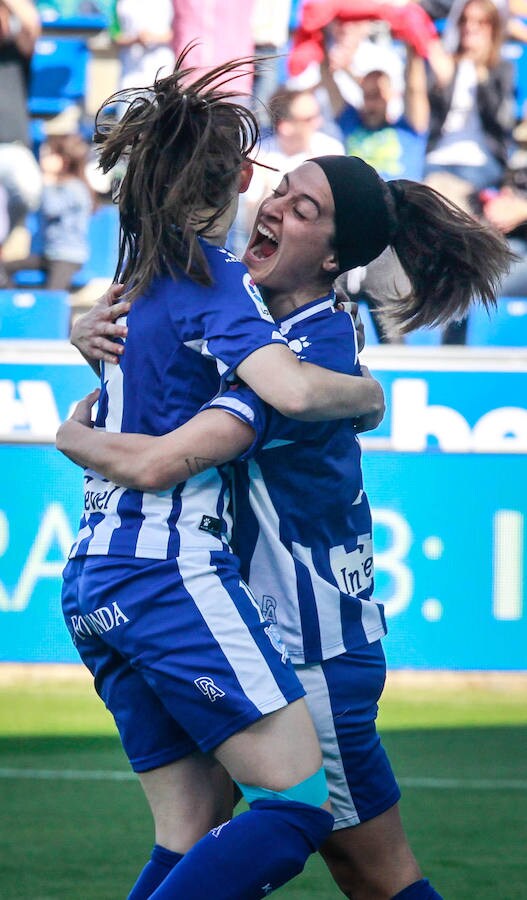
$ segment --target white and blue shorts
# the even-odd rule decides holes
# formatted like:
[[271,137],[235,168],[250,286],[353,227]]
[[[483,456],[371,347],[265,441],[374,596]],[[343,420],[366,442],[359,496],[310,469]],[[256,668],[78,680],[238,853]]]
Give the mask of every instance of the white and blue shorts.
[[94,677],[96,690],[114,717],[126,753],[135,772],[142,772],[173,762],[199,749],[205,753],[263,716],[305,695],[279,637],[263,618],[247,586],[241,581],[234,556],[226,552],[209,553],[199,550],[185,559],[158,560],[96,556],[71,559],[64,570],[62,601],[66,623],[79,654]]
[[386,671],[385,657],[381,642],[377,641],[356,650],[350,651],[316,665],[296,665],[295,669],[306,690],[306,700],[317,731],[322,750],[336,830],[357,825],[375,817],[393,806],[400,799],[400,791],[387,756],[376,729],[377,704],[384,686]]

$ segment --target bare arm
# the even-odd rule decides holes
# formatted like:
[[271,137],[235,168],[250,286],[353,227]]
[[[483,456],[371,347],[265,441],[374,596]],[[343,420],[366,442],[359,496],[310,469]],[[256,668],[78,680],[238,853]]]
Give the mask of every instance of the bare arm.
[[515,193],[509,188],[504,188],[498,194],[487,201],[484,205],[483,210],[485,218],[500,231],[507,234],[519,226],[527,222],[527,199]]
[[201,472],[232,460],[248,449],[254,437],[253,429],[246,423],[220,409],[206,409],[171,433],[159,437],[137,434],[114,433],[95,431],[90,427],[91,408],[98,396],[98,391],[94,391],[78,404],[72,417],[60,426],[56,442],[57,448],[77,464],[91,468],[110,480],[125,487],[150,492],[167,490]]
[[316,421],[358,417],[368,413],[384,413],[384,396],[381,386],[375,379],[341,374],[300,360],[284,345],[271,344],[256,350],[239,365],[237,371],[240,378],[247,384],[266,402],[286,416],[307,421]]
[[[266,402],[286,416],[309,421],[315,421],[357,417],[367,414],[382,415],[384,411],[384,396],[378,381],[338,373],[301,361],[285,345],[273,344],[264,346],[251,354],[237,368],[238,375]],[[98,359],[116,363],[124,348],[110,339],[115,335],[126,336],[126,325],[117,325],[114,320],[123,304],[109,305],[120,286],[113,286],[90,311],[78,320],[72,331],[71,340],[98,374]]]
[[41,30],[39,14],[32,0],[2,0],[4,6],[18,21],[19,25],[19,29],[15,34],[11,36],[21,53],[28,57],[32,55],[36,41],[40,34]]
[[404,111],[406,120],[417,133],[421,134],[428,130],[429,124],[430,110],[428,98],[425,60],[414,52],[413,48],[407,47],[407,54],[404,101]]

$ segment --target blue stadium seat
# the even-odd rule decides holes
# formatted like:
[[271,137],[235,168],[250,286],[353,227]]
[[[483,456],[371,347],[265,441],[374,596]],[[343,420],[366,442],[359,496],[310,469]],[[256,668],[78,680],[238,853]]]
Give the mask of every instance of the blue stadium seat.
[[474,307],[470,312],[467,331],[467,344],[471,346],[494,346],[527,348],[527,297],[509,298],[502,297],[498,299],[497,310],[487,313],[483,307]]
[[[92,215],[89,228],[90,257],[73,278],[72,288],[81,288],[94,278],[112,278],[117,264],[119,239],[119,214],[117,206],[113,204],[105,204],[96,209]],[[18,287],[26,287],[31,288],[40,287],[44,284],[45,276],[41,270],[21,270],[12,277]],[[41,252],[41,248],[37,228],[38,217],[32,215],[27,218],[27,226],[32,236],[31,245],[31,251],[35,253]]]
[[68,299],[68,293],[64,291],[50,291],[42,290],[34,291],[0,290],[0,339],[53,339],[66,340],[69,334],[70,316],[70,307]]
[[43,37],[38,40],[31,63],[31,73],[28,105],[31,116],[50,116],[58,114],[72,104],[83,100],[86,90],[86,80],[89,51],[86,41],[81,39],[67,38],[56,39]]
[[48,26],[54,30],[72,30],[79,31],[84,30],[91,31],[106,28],[111,20],[113,0],[35,0],[44,29]]

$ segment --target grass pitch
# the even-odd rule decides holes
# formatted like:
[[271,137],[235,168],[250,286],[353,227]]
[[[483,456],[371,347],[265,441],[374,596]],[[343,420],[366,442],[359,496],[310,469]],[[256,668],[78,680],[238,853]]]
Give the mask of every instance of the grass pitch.
[[[0,665],[0,899],[12,900],[123,900],[151,849],[152,831],[150,816],[139,785],[129,771],[111,720],[99,701],[81,667],[13,667]],[[392,673],[384,696],[379,727],[403,790],[402,811],[407,831],[422,868],[447,900],[527,900],[527,676],[465,676]],[[286,900],[327,900],[341,896],[318,856],[311,859],[302,876],[275,894]]]

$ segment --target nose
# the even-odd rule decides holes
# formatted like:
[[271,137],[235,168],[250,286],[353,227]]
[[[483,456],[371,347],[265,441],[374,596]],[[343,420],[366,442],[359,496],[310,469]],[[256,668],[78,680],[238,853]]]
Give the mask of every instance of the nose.
[[262,214],[271,218],[281,218],[283,210],[284,197],[271,194],[263,200],[260,209]]

